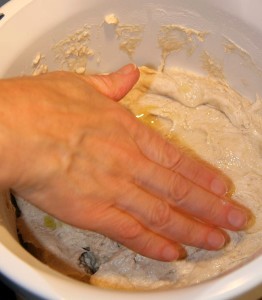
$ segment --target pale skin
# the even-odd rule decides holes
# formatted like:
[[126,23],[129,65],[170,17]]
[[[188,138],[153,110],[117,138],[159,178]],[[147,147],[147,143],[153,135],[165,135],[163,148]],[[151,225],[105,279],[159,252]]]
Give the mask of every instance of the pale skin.
[[78,75],[67,72],[53,72],[33,77],[24,77],[0,80],[0,113],[0,154],[1,162],[0,185],[2,189],[9,189],[16,195],[22,197],[46,212],[67,223],[80,228],[96,231],[117,241],[129,248],[145,256],[162,261],[172,261],[185,256],[184,244],[211,250],[221,249],[228,239],[224,229],[236,231],[246,228],[249,218],[249,212],[234,202],[226,195],[229,188],[227,182],[219,172],[184,153],[153,130],[140,122],[118,102],[133,86],[139,78],[139,69],[133,65],[127,65],[117,72],[106,75]]

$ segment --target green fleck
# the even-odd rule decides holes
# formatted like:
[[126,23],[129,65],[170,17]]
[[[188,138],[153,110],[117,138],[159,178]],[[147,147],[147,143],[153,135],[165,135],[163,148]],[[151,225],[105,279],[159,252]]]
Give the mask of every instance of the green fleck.
[[54,218],[48,215],[47,214],[44,218],[44,225],[48,228],[54,230],[58,227],[57,226],[56,222]]

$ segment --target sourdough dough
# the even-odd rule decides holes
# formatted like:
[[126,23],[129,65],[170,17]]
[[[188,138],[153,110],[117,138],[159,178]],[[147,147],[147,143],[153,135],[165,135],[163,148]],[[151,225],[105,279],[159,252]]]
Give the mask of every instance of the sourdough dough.
[[186,151],[190,151],[204,160],[218,168],[228,176],[234,184],[233,198],[249,208],[255,215],[254,223],[248,230],[240,232],[229,232],[231,240],[225,248],[219,251],[208,251],[186,246],[188,254],[186,259],[169,263],[165,263],[146,258],[131,251],[104,236],[95,233],[74,228],[60,222],[37,209],[22,199],[16,200],[22,213],[17,222],[18,229],[29,250],[41,260],[52,267],[72,277],[104,287],[127,289],[157,289],[169,287],[177,288],[192,285],[210,279],[244,263],[259,251],[262,247],[262,203],[261,199],[262,191],[262,103],[259,98],[253,103],[243,97],[222,81],[200,76],[177,69],[167,69],[163,73],[142,66],[140,79],[135,88],[120,102],[135,114],[138,119],[159,131],[166,138],[179,144]]

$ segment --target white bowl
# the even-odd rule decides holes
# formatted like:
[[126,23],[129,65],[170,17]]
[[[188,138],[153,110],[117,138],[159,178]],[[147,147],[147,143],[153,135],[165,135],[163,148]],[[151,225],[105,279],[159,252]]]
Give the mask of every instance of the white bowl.
[[[45,55],[45,61],[51,70],[59,67],[50,48],[58,41],[85,24],[99,25],[103,32],[92,46],[99,54],[99,65],[97,59],[89,59],[88,70],[95,72],[107,72],[113,70],[130,61],[130,57],[124,52],[119,50],[119,42],[114,36],[112,27],[103,25],[104,16],[114,13],[122,23],[145,24],[144,36],[131,59],[139,65],[148,64],[157,67],[161,64],[161,53],[157,41],[157,35],[161,24],[179,24],[210,33],[204,42],[199,42],[194,52],[190,57],[186,51],[173,52],[166,60],[166,65],[174,65],[202,73],[201,54],[205,50],[223,65],[224,73],[230,85],[254,101],[256,93],[262,95],[261,75],[262,61],[261,53],[262,45],[262,20],[260,16],[262,2],[258,0],[215,0],[211,1],[205,0],[134,0],[130,1],[110,0],[13,0],[0,9],[5,15],[0,21],[0,38],[1,44],[0,77],[8,77],[31,72],[32,59],[39,51]],[[27,299],[34,299],[38,297],[46,299],[101,299],[148,299],[152,300],[161,298],[168,299],[229,299],[240,298],[244,293],[249,293],[248,299],[255,299],[255,295],[262,294],[262,260],[261,251],[244,264],[223,275],[200,284],[182,289],[148,292],[127,292],[102,289],[71,279],[56,272],[40,262],[22,248],[18,241],[15,228],[15,222],[9,202],[8,194],[2,194],[0,204],[0,269],[3,276],[16,291]],[[236,55],[225,55],[224,46],[225,40],[232,41],[239,46]],[[252,294],[255,288],[257,294]]]

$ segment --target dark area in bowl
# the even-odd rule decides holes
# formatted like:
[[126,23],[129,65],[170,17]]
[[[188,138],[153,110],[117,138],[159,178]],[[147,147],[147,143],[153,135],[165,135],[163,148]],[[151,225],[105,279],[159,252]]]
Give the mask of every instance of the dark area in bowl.
[[0,299],[16,300],[17,298],[15,292],[12,290],[5,284],[1,281],[0,282]]

